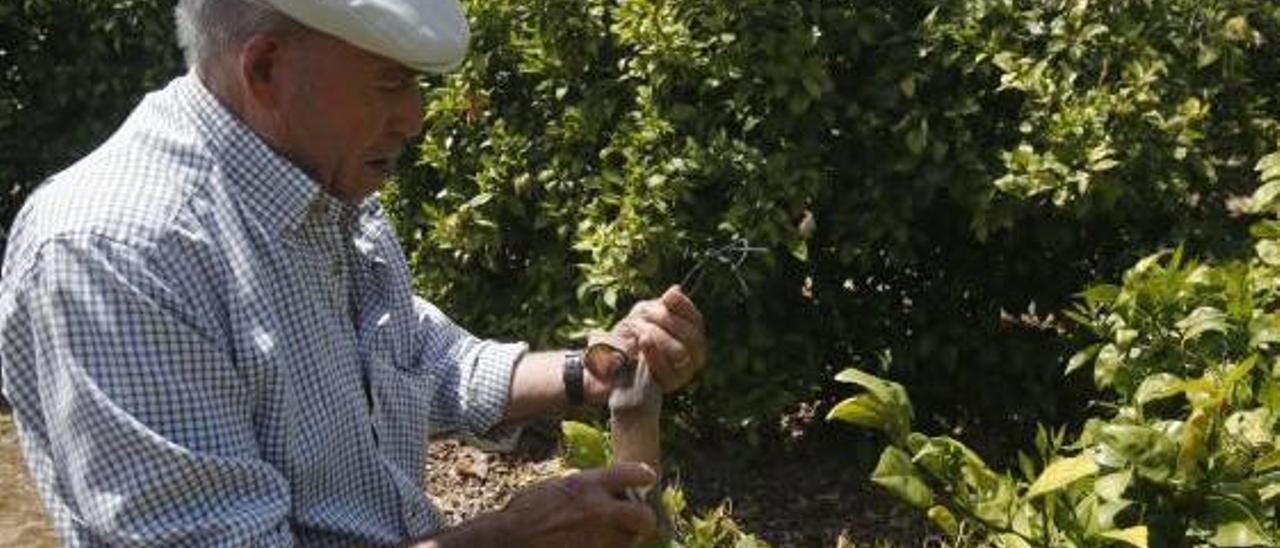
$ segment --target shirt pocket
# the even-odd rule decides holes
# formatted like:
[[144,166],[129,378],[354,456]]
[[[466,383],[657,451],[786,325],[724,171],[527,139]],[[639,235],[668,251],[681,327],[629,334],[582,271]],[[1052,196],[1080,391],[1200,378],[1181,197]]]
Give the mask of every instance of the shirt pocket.
[[370,369],[371,375],[370,382],[373,425],[380,449],[384,454],[409,471],[416,471],[420,468],[427,441],[433,380],[428,375],[393,366],[387,359],[374,359]]

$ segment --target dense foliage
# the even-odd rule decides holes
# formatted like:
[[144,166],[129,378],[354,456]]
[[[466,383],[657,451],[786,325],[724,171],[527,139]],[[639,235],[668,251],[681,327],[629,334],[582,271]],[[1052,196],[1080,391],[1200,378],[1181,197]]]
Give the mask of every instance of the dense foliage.
[[17,0],[0,3],[0,253],[10,221],[28,192],[42,179],[67,166],[97,146],[119,125],[143,94],[182,72],[181,54],[174,39],[171,13],[174,0]]
[[[974,0],[783,3],[766,0],[468,0],[474,31],[473,54],[460,72],[428,83],[427,128],[418,156],[386,194],[424,291],[476,332],[562,344],[619,316],[631,302],[679,281],[704,250],[739,236],[771,251],[742,265],[748,296],[731,274],[714,270],[695,296],[708,315],[714,345],[711,372],[679,417],[693,426],[772,424],[780,410],[821,393],[836,365],[882,353],[887,374],[910,385],[926,420],[969,414],[994,420],[1060,419],[1069,395],[1052,363],[1069,352],[1051,315],[1093,279],[1115,276],[1136,258],[1179,241],[1205,254],[1229,254],[1248,244],[1230,205],[1250,188],[1249,167],[1279,140],[1280,7],[1265,0],[1190,1]],[[0,5],[0,208],[5,224],[29,188],[104,139],[142,94],[181,71],[170,15],[172,0],[23,0]]]
[[1125,274],[1122,285],[1095,285],[1086,291],[1071,317],[1089,330],[1096,342],[1082,349],[1068,364],[1067,374],[1089,371],[1104,397],[1075,440],[1067,445],[1063,429],[1052,435],[1041,429],[1034,456],[1020,455],[1020,469],[1011,475],[994,472],[978,455],[954,439],[911,432],[912,408],[902,386],[849,369],[838,378],[868,389],[833,408],[829,417],[884,431],[891,440],[872,479],[923,511],[955,536],[968,524],[997,546],[1098,546],[1121,543],[1137,546],[1275,546],[1280,544],[1277,503],[1280,499],[1280,281],[1280,221],[1273,219],[1280,208],[1280,156],[1277,152],[1257,164],[1264,181],[1246,208],[1271,217],[1254,225],[1256,256],[1247,260],[1200,263],[1186,259],[1181,249],[1145,257]]
[[887,351],[890,375],[909,384],[929,419],[972,412],[993,421],[1061,418],[1066,392],[1054,362],[1068,352],[1051,313],[1091,280],[1116,274],[1138,257],[1178,240],[1207,253],[1225,253],[1244,244],[1228,206],[1253,185],[1249,167],[1280,139],[1280,7],[1268,0],[1132,0],[776,1],[765,0],[469,0],[474,50],[461,72],[430,83],[426,133],[417,164],[406,168],[387,200],[401,228],[421,289],[477,331],[562,343],[623,313],[629,304],[679,280],[704,249],[739,236],[772,252],[742,265],[749,297],[728,274],[712,275],[696,297],[707,315],[714,344],[710,372],[680,416],[694,426],[769,423],[784,407],[819,393],[837,364]]

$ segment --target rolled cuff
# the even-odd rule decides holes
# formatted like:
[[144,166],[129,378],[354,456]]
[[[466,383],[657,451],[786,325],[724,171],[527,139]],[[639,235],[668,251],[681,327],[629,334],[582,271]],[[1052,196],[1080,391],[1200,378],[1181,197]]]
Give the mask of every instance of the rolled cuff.
[[524,427],[518,425],[500,425],[510,402],[512,381],[516,365],[530,349],[527,343],[502,343],[486,341],[479,350],[471,381],[466,391],[470,404],[464,417],[465,428],[459,436],[468,443],[489,451],[508,451],[513,449]]

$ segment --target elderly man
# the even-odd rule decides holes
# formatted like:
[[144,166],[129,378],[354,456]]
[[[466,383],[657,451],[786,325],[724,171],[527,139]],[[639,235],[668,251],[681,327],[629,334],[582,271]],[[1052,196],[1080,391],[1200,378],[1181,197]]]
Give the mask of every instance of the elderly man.
[[[422,121],[417,72],[446,70],[460,62],[468,40],[465,20],[453,0],[181,0],[176,10],[179,30],[192,72],[147,97],[113,137],[88,157],[50,179],[28,202],[15,223],[0,285],[0,363],[29,465],[58,531],[69,545],[258,545],[599,546],[626,545],[654,530],[651,510],[617,496],[627,488],[653,483],[655,472],[639,465],[621,465],[550,482],[517,497],[505,509],[448,529],[421,489],[427,436],[451,432],[493,442],[508,441],[523,420],[583,402],[602,404],[611,394],[605,363],[582,363],[565,352],[528,353],[527,345],[478,340],[411,292],[410,274],[391,227],[373,195]],[[658,298],[638,305],[611,333],[623,352],[639,360],[667,391],[685,384],[703,365],[702,317],[677,287]]]

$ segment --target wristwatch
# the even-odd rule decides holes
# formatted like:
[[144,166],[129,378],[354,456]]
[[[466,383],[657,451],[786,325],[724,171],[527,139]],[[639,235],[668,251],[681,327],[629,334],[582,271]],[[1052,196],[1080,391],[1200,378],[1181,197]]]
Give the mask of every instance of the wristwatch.
[[582,406],[585,402],[585,382],[583,358],[585,353],[579,349],[566,353],[562,374],[562,379],[567,400],[571,406]]

